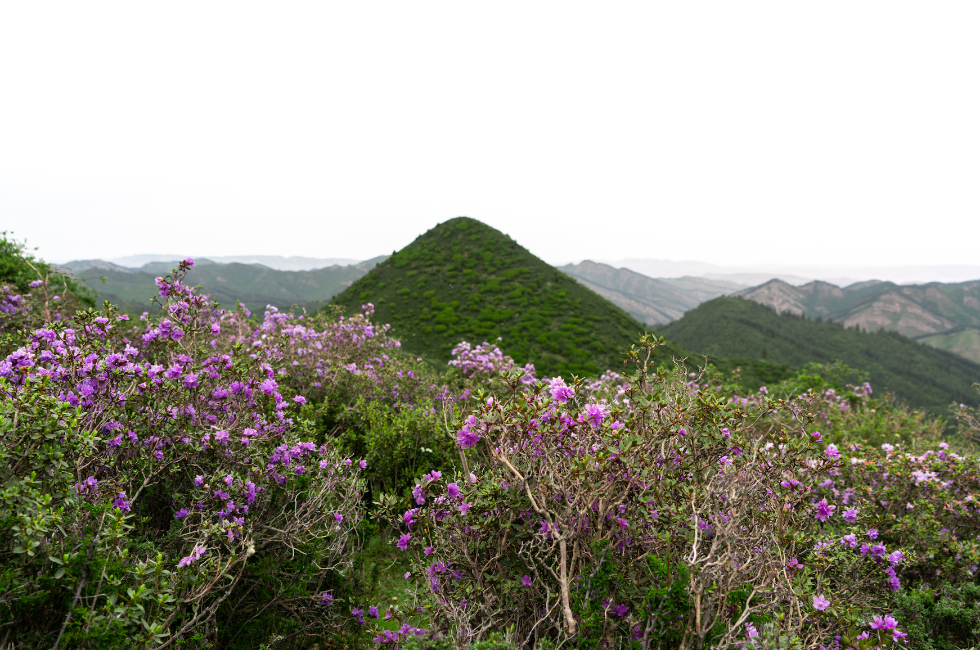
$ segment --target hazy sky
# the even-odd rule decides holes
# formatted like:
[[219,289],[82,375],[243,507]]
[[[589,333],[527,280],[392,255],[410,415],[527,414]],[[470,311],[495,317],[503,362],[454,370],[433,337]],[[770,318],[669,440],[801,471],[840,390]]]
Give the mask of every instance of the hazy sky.
[[156,252],[367,258],[399,248],[440,221],[466,214],[499,228],[551,263],[582,259],[667,258],[730,264],[978,264],[980,252],[980,2],[780,2],[445,2],[167,2],[6,2],[0,10],[0,229],[12,229],[52,261]]

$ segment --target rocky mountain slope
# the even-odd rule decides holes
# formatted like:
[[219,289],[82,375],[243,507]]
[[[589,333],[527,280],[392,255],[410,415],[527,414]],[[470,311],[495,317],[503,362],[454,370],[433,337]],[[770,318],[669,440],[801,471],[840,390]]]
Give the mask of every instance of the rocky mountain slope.
[[937,348],[951,351],[980,363],[980,280],[960,283],[931,283],[920,285],[899,285],[889,282],[864,282],[841,288],[828,283],[816,281],[800,286],[793,286],[780,280],[773,280],[762,285],[739,291],[735,295],[772,307],[778,312],[831,320],[848,328],[856,327],[866,331],[884,330],[897,332]]
[[710,299],[738,291],[743,286],[731,282],[695,277],[667,278],[652,278],[633,271],[587,260],[577,264],[558,267],[563,271],[639,320],[652,326],[669,323],[681,317],[685,312]]

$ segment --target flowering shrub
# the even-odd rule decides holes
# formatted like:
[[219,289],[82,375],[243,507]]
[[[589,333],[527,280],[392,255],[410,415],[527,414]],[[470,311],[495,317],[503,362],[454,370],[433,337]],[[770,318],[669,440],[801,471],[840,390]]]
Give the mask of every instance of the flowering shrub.
[[[795,550],[791,529],[805,531],[813,520],[798,480],[785,478],[817,473],[834,464],[828,459],[806,465],[812,441],[801,418],[797,430],[770,435],[745,425],[745,412],[712,395],[687,390],[682,372],[652,372],[633,351],[639,372],[604,402],[582,401],[583,383],[567,384],[560,378],[526,388],[514,374],[508,392],[480,396],[480,409],[466,419],[456,441],[468,458],[469,471],[449,477],[433,471],[416,486],[412,509],[394,512],[395,500],[383,503],[391,520],[400,524],[399,548],[419,552],[414,573],[433,621],[453,630],[458,639],[478,638],[488,631],[508,632],[521,646],[564,639],[633,639],[642,644],[670,642],[688,647],[728,647],[744,642],[744,623],[773,612],[794,592],[786,564]],[[662,341],[645,338],[641,347],[650,354]]]
[[[111,308],[75,314],[53,310],[51,282],[0,292],[0,320],[8,345],[0,369],[0,623],[14,647],[229,647],[351,635],[340,644],[409,648],[818,648],[964,647],[976,643],[980,621],[978,461],[964,437],[977,427],[973,409],[953,406],[961,437],[950,436],[940,421],[873,394],[869,385],[827,382],[835,368],[808,368],[793,380],[746,395],[732,376],[650,366],[664,340],[646,336],[628,354],[634,372],[588,379],[537,376],[532,365],[520,368],[494,344],[458,345],[445,375],[402,352],[385,327],[372,323],[370,303],[355,316],[283,314],[271,307],[259,321],[243,308],[226,312],[182,284],[191,260],[158,282],[160,313],[133,324]],[[380,574],[358,564],[361,537],[373,534],[372,549],[388,535],[406,597],[377,599],[363,589]],[[365,518],[371,502],[382,525]]]
[[[334,619],[323,615],[319,587],[349,566],[353,530],[362,516],[360,467],[328,446],[311,441],[312,425],[300,416],[306,398],[285,396],[277,389],[276,368],[269,360],[286,358],[289,349],[270,341],[272,351],[258,356],[243,340],[221,339],[222,324],[237,317],[219,311],[180,282],[192,262],[186,261],[174,276],[158,280],[163,307],[160,318],[147,318],[141,340],[129,341],[118,330],[125,317],[108,310],[48,324],[32,333],[27,344],[0,362],[2,409],[0,521],[3,525],[0,615],[19,643],[72,647],[81,645],[166,647],[196,639],[212,645],[217,638],[219,607],[234,604],[238,617],[256,615],[275,605],[305,634],[321,633]],[[265,591],[261,604],[254,601],[257,575],[248,568],[259,564],[273,572],[278,588]]]
[[[950,406],[956,423],[957,423],[960,435],[975,444],[980,444],[980,412],[975,408],[961,403]],[[980,382],[973,386],[976,391],[980,392]]]

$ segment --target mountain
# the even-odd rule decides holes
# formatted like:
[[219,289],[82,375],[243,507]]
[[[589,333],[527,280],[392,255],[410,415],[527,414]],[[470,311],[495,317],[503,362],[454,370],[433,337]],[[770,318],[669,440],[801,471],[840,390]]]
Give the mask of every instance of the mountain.
[[750,285],[762,284],[772,279],[777,278],[796,286],[816,280],[844,286],[872,279],[885,280],[900,284],[923,284],[931,282],[956,283],[980,279],[980,266],[974,265],[864,266],[832,266],[768,264],[752,264],[741,266],[726,266],[701,262],[646,259],[631,258],[613,261],[599,260],[617,268],[624,267],[651,277],[661,278],[666,277],[693,276],[730,281]]
[[[700,305],[663,329],[662,334],[685,348],[713,356],[741,359],[763,359],[790,367],[799,367],[810,362],[826,363],[840,361],[853,368],[868,372],[871,385],[878,390],[888,389],[909,405],[941,411],[953,401],[977,405],[977,394],[970,386],[980,380],[980,365],[955,354],[923,345],[893,331],[862,331],[856,328],[846,329],[843,324],[814,320],[788,313],[777,314],[774,308],[737,297],[719,297]],[[816,286],[814,293],[825,290]]]
[[[196,260],[186,279],[187,283],[198,286],[221,304],[231,307],[239,301],[252,311],[262,311],[269,304],[282,309],[295,305],[310,310],[319,309],[337,293],[365,274],[387,256],[382,256],[355,265],[343,266],[337,265],[312,271],[279,271],[255,264],[222,264],[203,258]],[[150,262],[138,269],[131,269],[100,260],[79,260],[64,265],[97,293],[99,302],[108,300],[129,314],[137,314],[151,310],[150,300],[158,293],[153,279],[168,273],[178,265],[176,261],[165,262],[161,261]]]
[[696,277],[667,278],[652,278],[625,268],[616,268],[609,265],[586,260],[578,264],[571,264],[557,268],[640,320],[652,326],[667,323],[680,318],[686,311],[711,298],[736,292],[745,286],[729,282]]
[[936,282],[920,285],[897,285],[891,282],[867,281],[842,288],[818,281],[795,287],[779,280],[773,280],[762,285],[741,291],[737,295],[772,307],[779,313],[787,312],[812,318],[830,319],[847,327],[858,327],[868,331],[881,329],[897,332],[938,348],[951,351],[973,360],[980,361],[980,281],[944,284]]
[[[375,304],[375,321],[392,324],[392,333],[408,351],[442,363],[450,358],[452,349],[462,340],[475,344],[502,338],[501,348],[521,364],[532,362],[540,375],[595,375],[607,369],[622,369],[623,352],[647,327],[584,285],[534,256],[506,235],[474,219],[461,217],[439,224],[396,253],[332,300],[354,314],[367,302]],[[687,356],[674,345],[664,353],[663,361],[671,355]]]
[[[313,270],[335,266],[348,266],[358,264],[358,260],[343,258],[313,258],[297,256],[288,257],[271,255],[234,255],[232,256],[205,256],[210,262],[222,264],[238,263],[245,264],[256,264],[280,271],[300,271]],[[130,268],[141,268],[148,264],[156,262],[170,263],[174,260],[183,259],[188,255],[158,254],[144,254],[113,258],[107,261],[120,266]],[[198,256],[191,256],[197,261]]]

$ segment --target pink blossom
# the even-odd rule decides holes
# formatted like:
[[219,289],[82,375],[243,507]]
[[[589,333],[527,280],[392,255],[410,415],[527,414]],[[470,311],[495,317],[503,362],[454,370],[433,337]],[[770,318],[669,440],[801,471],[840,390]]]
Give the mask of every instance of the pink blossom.
[[827,499],[823,499],[816,504],[816,512],[815,517],[822,522],[824,522],[832,516],[836,506],[828,504]]

